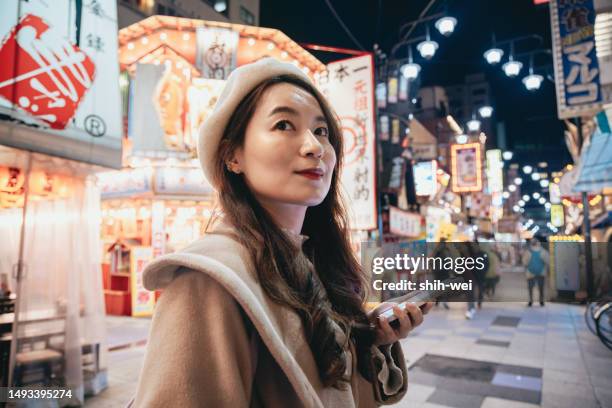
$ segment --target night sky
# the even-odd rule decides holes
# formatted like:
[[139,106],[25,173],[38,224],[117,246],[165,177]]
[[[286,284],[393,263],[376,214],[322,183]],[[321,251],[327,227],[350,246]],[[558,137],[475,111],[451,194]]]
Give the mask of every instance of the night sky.
[[[499,66],[490,67],[481,54],[490,47],[492,30],[500,41],[526,34],[538,34],[544,38],[544,48],[550,48],[550,29],[548,4],[535,6],[532,0],[458,0],[445,2],[437,0],[427,14],[441,12],[447,4],[449,14],[458,19],[458,25],[454,34],[448,38],[442,37],[432,25],[432,36],[440,45],[437,54],[430,62],[418,61],[422,66],[422,86],[455,84],[463,82],[466,74],[483,72],[492,87],[493,106],[496,110],[496,120],[505,122],[508,147],[515,152],[515,159],[521,164],[534,164],[545,159],[549,164],[549,170],[557,170],[571,161],[563,137],[564,124],[557,119],[554,84],[546,80],[540,90],[534,93],[527,91],[519,79],[526,74],[528,61],[523,60],[524,66],[520,78],[511,79],[506,77]],[[260,0],[260,25],[279,29],[299,43],[311,43],[357,49],[357,45],[349,38],[328,8],[324,0]],[[429,0],[332,0],[332,5],[356,38],[370,52],[374,43],[378,43],[386,53],[399,39],[398,30],[401,24],[416,19]],[[329,62],[342,56],[326,53],[314,53],[322,62]],[[551,64],[545,56],[541,61],[537,59],[536,64]],[[416,29],[412,36],[423,34]]]

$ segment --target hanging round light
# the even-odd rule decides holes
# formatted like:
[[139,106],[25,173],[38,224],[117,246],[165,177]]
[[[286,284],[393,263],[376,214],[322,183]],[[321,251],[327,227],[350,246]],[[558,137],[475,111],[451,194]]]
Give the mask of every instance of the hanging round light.
[[534,74],[533,69],[533,54],[531,54],[530,57],[529,75],[523,78],[522,81],[525,87],[529,91],[535,91],[539,89],[544,79],[542,75]]
[[224,0],[216,0],[214,4],[214,10],[220,13],[224,12],[227,8],[227,2]]
[[502,158],[507,161],[511,160],[513,156],[513,152],[509,151],[504,151],[502,154]]
[[549,180],[545,179],[541,179],[543,180],[540,180],[540,186],[544,188],[548,187],[549,185]]
[[516,77],[520,72],[523,66],[523,64],[519,61],[514,61],[514,43],[511,41],[510,46],[509,61],[503,64],[502,68],[507,77]]
[[457,19],[451,16],[447,16],[441,18],[436,21],[435,26],[438,31],[443,35],[448,37],[453,33],[456,27],[457,23]]
[[421,67],[420,65],[413,62],[412,49],[409,45],[408,48],[408,62],[400,67],[400,71],[405,78],[412,81],[416,79],[420,73]]
[[438,43],[434,41],[430,40],[427,40],[422,42],[417,45],[417,48],[421,56],[426,59],[431,59],[435,54],[438,48]]
[[514,183],[517,185],[521,185],[523,181],[523,179],[519,177],[518,177],[514,179]]
[[517,187],[515,186],[517,185],[512,184],[510,186],[509,184],[508,190],[511,192],[515,192]]
[[535,91],[539,89],[540,88],[543,81],[543,76],[538,74],[530,74],[522,79],[522,81],[526,89],[530,91]]
[[523,167],[523,172],[526,174],[530,174],[533,170],[533,168],[531,166],[527,165]]
[[457,143],[462,144],[463,144],[467,143],[468,137],[467,135],[463,134],[459,135],[457,135],[456,138]]
[[417,78],[420,72],[421,68],[422,67],[418,64],[414,63],[409,63],[402,65],[400,69],[402,74],[405,78],[409,80],[413,80]]
[[479,115],[483,118],[489,118],[491,117],[493,112],[493,108],[490,106],[487,105],[480,107],[478,110]]
[[483,55],[489,65],[494,65],[498,64],[501,60],[504,54],[503,50],[499,48],[492,48],[488,50],[483,54]]
[[502,68],[507,77],[515,77],[519,74],[521,70],[523,65],[520,61],[516,61],[512,59],[512,56],[510,56],[510,60],[504,64],[503,64]]
[[471,120],[466,123],[466,125],[467,127],[470,132],[476,132],[480,130],[481,122],[478,120],[474,118],[471,119]]
[[439,46],[438,43],[430,39],[429,30],[429,25],[426,28],[426,40],[421,42],[417,45],[417,49],[422,57],[428,60],[432,58],[435,54]]

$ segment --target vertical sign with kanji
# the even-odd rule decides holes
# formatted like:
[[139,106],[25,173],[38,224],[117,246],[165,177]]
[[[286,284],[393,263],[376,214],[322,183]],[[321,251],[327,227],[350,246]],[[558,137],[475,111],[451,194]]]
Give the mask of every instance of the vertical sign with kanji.
[[143,273],[146,266],[153,258],[152,247],[136,246],[131,248],[130,257],[130,271],[131,293],[132,316],[143,317],[152,315],[155,303],[155,293],[147,290],[144,286],[143,277]]
[[330,63],[327,67],[328,74],[323,82],[319,80],[319,86],[328,99],[340,118],[344,141],[344,163],[340,173],[345,197],[349,210],[351,229],[368,230],[377,228],[375,144],[373,60],[370,54]]
[[600,69],[596,51],[594,30],[596,13],[594,9],[593,0],[551,0],[550,5],[555,77],[558,111],[558,115],[561,119],[579,116],[596,112],[601,109],[602,96],[600,82]]

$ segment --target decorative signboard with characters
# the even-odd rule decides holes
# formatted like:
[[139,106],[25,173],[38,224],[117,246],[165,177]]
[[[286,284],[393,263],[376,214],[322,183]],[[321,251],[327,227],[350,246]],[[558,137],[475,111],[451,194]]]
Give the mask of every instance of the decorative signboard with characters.
[[110,167],[120,167],[122,130],[118,81],[119,68],[117,57],[117,19],[116,2],[112,0],[92,0],[86,1],[64,0],[45,1],[33,0],[29,1],[5,1],[0,3],[0,100],[0,144]]
[[375,155],[374,98],[373,65],[372,56],[368,54],[331,63],[327,67],[327,74],[319,79],[319,85],[340,118],[342,130],[344,137],[344,163],[341,174],[341,179],[348,204],[351,221],[351,228],[355,229],[366,230],[376,229],[377,223],[375,172],[376,174]]

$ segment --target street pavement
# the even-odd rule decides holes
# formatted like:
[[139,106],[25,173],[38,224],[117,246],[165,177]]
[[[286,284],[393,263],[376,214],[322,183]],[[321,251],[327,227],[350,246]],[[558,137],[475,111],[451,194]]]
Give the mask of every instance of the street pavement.
[[[425,322],[402,342],[409,369],[409,390],[405,398],[393,407],[480,407],[485,408],[508,407],[525,408],[538,406],[560,408],[612,407],[612,352],[603,346],[597,337],[588,331],[584,322],[584,307],[564,304],[548,303],[543,307],[537,306],[529,308],[523,303],[485,302],[472,320],[465,319],[465,303],[450,303],[450,311],[438,306],[427,316]],[[146,338],[150,321],[143,319],[108,317],[108,342],[115,349],[107,354],[109,387],[98,396],[85,400],[88,407],[123,407],[131,398],[135,390],[145,348],[142,344]]]

